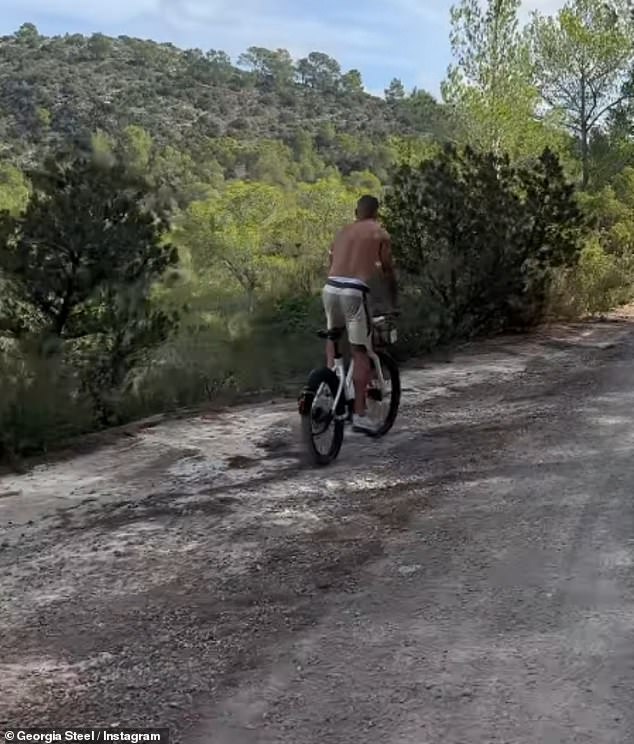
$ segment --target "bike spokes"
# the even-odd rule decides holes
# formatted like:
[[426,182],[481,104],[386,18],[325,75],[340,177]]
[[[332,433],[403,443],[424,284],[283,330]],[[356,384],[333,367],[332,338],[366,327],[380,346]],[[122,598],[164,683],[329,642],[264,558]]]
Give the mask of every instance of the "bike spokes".
[[382,423],[387,417],[389,411],[392,391],[391,379],[389,375],[384,373],[379,376],[375,373],[367,391],[366,403],[369,417],[377,423]]
[[334,406],[334,399],[328,386],[324,384],[321,384],[315,396],[310,413],[312,434],[315,445],[318,451],[322,452],[321,442],[323,437],[326,441],[326,453],[331,445],[330,441],[333,435],[333,429],[332,425],[335,417]]

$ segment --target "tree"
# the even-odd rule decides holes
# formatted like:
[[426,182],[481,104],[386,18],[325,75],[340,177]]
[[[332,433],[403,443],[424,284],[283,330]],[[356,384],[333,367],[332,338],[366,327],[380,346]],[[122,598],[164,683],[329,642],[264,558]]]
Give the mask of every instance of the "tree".
[[456,64],[450,67],[448,78],[442,83],[442,94],[454,119],[454,128],[458,128],[466,141],[475,147],[496,153],[508,152],[513,157],[539,154],[545,145],[552,143],[548,132],[536,117],[538,94],[533,84],[528,45],[519,28],[518,15],[520,0],[487,0],[484,10],[477,0],[463,0],[451,12],[451,45]]
[[403,270],[417,279],[419,293],[429,298],[425,304],[443,315],[442,334],[446,337],[503,327],[519,322],[530,323],[541,318],[550,271],[556,266],[573,264],[578,255],[584,222],[574,197],[574,189],[565,179],[557,157],[547,150],[533,166],[512,166],[508,157],[476,152],[467,147],[463,152],[448,144],[441,153],[414,166],[405,164],[398,169],[386,201],[388,226]]
[[[327,250],[334,236],[341,227],[352,219],[355,200],[367,189],[343,184],[340,178],[321,178],[313,184],[300,184],[296,196],[296,200],[286,209],[286,217],[276,223],[276,241],[282,249],[284,255],[293,260],[286,265],[288,284],[288,291],[295,295],[302,293],[310,296],[314,291],[318,282],[322,282],[327,260]],[[368,180],[373,176],[368,173]]]
[[152,138],[150,134],[143,128],[135,125],[130,125],[123,130],[120,140],[118,144],[117,153],[123,163],[132,171],[138,175],[142,175],[147,174],[149,168],[153,145]]
[[23,23],[20,27],[14,34],[17,41],[22,44],[32,46],[38,43],[41,37],[37,28],[33,23]]
[[357,184],[353,186],[347,186],[339,178],[322,178],[314,184],[304,184],[300,185],[297,198],[299,207],[305,210],[311,216],[303,225],[303,237],[300,242],[309,252],[316,251],[325,259],[326,252],[335,234],[344,224],[352,219],[355,202],[362,194],[365,189]]
[[345,181],[349,188],[355,191],[360,191],[372,194],[379,194],[381,191],[381,184],[378,178],[369,170],[362,171],[352,171]]
[[393,78],[388,87],[384,92],[386,101],[391,104],[394,104],[404,99],[406,94],[404,86],[401,80],[397,78]]
[[299,128],[295,131],[292,137],[291,145],[296,164],[296,177],[303,182],[313,182],[322,176],[325,170],[325,164],[316,151],[314,147],[314,139],[311,133],[307,130]]
[[14,326],[22,333],[29,331],[45,339],[51,337],[60,340],[101,336],[113,352],[112,381],[121,382],[123,358],[129,360],[135,352],[163,339],[171,323],[164,313],[152,307],[149,294],[153,285],[177,260],[176,250],[162,239],[168,225],[165,217],[146,210],[147,188],[143,181],[132,178],[122,166],[109,166],[79,156],[72,159],[61,155],[47,161],[43,170],[31,174],[33,189],[24,213],[16,217],[5,212],[0,219],[0,267],[11,288],[12,296],[19,306],[29,310],[28,316]]
[[278,228],[277,224],[286,218],[287,196],[282,189],[266,184],[235,181],[228,185],[221,194],[208,200],[193,203],[188,209],[178,232],[178,239],[190,250],[195,271],[202,273],[219,269],[229,278],[236,282],[244,292],[248,313],[254,313],[258,291],[270,285],[274,279],[279,260],[276,252]]
[[111,55],[113,48],[113,43],[111,39],[103,34],[99,33],[94,33],[89,39],[87,43],[87,48],[96,60],[103,60],[107,58],[110,53]]
[[259,83],[272,87],[283,88],[289,85],[293,80],[295,72],[292,59],[288,51],[284,49],[270,50],[265,48],[252,46],[238,58],[238,64],[247,68],[255,75]]
[[209,193],[222,187],[223,183],[222,168],[216,163],[208,162],[202,177],[198,177],[196,164],[188,154],[168,145],[155,153],[148,176],[154,192],[153,197],[168,206],[175,204],[180,208],[184,208],[194,200],[202,198]]
[[205,57],[208,67],[208,75],[213,82],[220,84],[228,82],[236,70],[232,66],[230,57],[223,51],[211,49],[206,52]]
[[361,73],[357,69],[353,69],[345,73],[341,78],[341,87],[344,94],[349,95],[362,94],[364,91]]
[[446,138],[448,126],[448,118],[446,113],[433,96],[427,92],[415,88],[410,95],[398,102],[398,114],[400,119],[412,130],[422,135],[442,139]]
[[597,127],[590,136],[588,150],[590,181],[593,190],[600,190],[605,186],[611,183],[615,176],[622,172],[624,168],[634,165],[634,142],[628,134],[619,126],[611,124],[604,128]]
[[584,194],[583,201],[584,208],[591,217],[593,221],[597,236],[602,246],[609,254],[629,258],[630,263],[634,263],[634,167],[626,167],[618,174],[614,178],[611,184],[592,194]]
[[113,165],[116,159],[115,152],[116,144],[113,138],[101,130],[98,130],[91,135],[90,142],[90,151],[94,160],[108,166]]
[[254,179],[268,184],[281,185],[288,185],[292,162],[292,154],[290,148],[280,142],[264,139],[254,143],[244,150],[244,163],[246,167],[248,176]]
[[591,135],[596,128],[601,126],[605,116],[630,95],[621,89],[624,77],[632,62],[632,34],[623,15],[602,0],[570,0],[554,18],[534,15],[530,35],[538,88],[547,105],[561,114],[567,127],[580,143],[582,167],[582,184],[585,189],[590,179],[589,147]]
[[300,59],[296,68],[302,84],[322,92],[330,92],[335,90],[340,81],[341,75],[341,68],[338,62],[327,54],[319,52],[311,52],[307,58]]
[[417,165],[428,159],[433,159],[442,149],[440,143],[427,137],[413,136],[401,137],[393,136],[388,139],[391,155],[391,161],[398,166],[406,164],[412,166]]

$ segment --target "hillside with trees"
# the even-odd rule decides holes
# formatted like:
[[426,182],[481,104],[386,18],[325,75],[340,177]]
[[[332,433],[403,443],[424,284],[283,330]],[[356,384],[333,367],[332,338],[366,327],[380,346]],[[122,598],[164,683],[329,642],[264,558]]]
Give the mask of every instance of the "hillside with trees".
[[634,275],[634,32],[628,7],[594,0],[571,0],[552,18],[537,14],[523,27],[517,0],[463,0],[451,10],[453,64],[443,82],[441,102],[392,80],[381,99],[365,93],[360,73],[317,51],[294,61],[286,51],[251,47],[235,62],[221,51],[180,50],[169,44],[99,35],[46,38],[30,23],[0,41],[0,415],[0,458],[43,450],[64,438],[152,413],[284,384],[322,354],[312,331],[323,323],[319,297],[328,245],[337,229],[351,217],[355,199],[366,191],[383,196],[382,217],[393,236],[402,289],[401,359],[474,334],[529,328],[549,317],[574,317],[604,311],[631,298]]
[[251,47],[234,64],[223,51],[180,50],[171,45],[124,37],[70,35],[50,38],[41,36],[33,24],[24,24],[14,35],[0,38],[1,136],[6,155],[28,164],[43,148],[72,139],[81,140],[97,131],[117,138],[128,126],[141,127],[158,147],[171,147],[194,158],[208,155],[209,141],[227,138],[282,143],[300,157],[310,140],[326,166],[337,167],[344,175],[372,166],[383,171],[390,162],[381,145],[391,135],[417,134],[438,135],[443,129],[442,108],[427,92],[414,90],[407,95],[399,80],[391,81],[385,100],[365,93],[359,70],[343,71],[336,60],[318,51],[296,61],[286,51]]

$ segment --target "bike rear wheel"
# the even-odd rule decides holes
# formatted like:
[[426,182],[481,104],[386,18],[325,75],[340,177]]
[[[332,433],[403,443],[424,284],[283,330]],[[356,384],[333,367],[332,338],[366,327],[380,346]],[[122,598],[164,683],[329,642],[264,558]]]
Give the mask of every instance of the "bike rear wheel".
[[[368,404],[370,408],[375,401],[372,399],[378,398],[377,402],[383,405],[383,411],[382,422],[379,428],[370,434],[371,437],[376,438],[382,437],[390,431],[393,426],[397,416],[399,408],[401,395],[401,387],[400,372],[396,361],[386,352],[378,349],[376,353],[379,360],[383,377],[387,388],[382,395],[373,395],[372,387],[368,392]],[[384,398],[389,394],[389,400]]]
[[[339,405],[340,411],[334,411],[334,405],[339,385],[339,379],[333,371],[327,368],[322,368],[312,372],[300,399],[299,408],[301,417],[302,437],[308,455],[313,465],[324,466],[334,461],[338,455],[342,445],[344,434],[344,422],[341,415],[345,410],[343,403]],[[322,436],[329,433],[331,438],[324,451],[319,445]]]

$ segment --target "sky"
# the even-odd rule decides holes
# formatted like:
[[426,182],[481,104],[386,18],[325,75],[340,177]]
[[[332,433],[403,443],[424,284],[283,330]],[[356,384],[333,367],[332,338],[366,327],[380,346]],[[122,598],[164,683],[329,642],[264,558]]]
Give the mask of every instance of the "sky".
[[[449,43],[449,10],[453,0],[318,0],[309,3],[303,0],[147,0],[1,0],[0,35],[13,33],[24,22],[33,22],[43,35],[101,32],[112,36],[124,35],[170,42],[182,48],[220,49],[227,52],[234,60],[248,47],[287,48],[296,59],[313,51],[323,51],[335,57],[345,69],[355,68],[361,71],[366,89],[379,95],[394,77],[400,78],[407,88],[422,88],[436,95],[451,58]],[[551,14],[561,4],[561,0],[523,0],[522,15],[526,17],[532,9]]]

